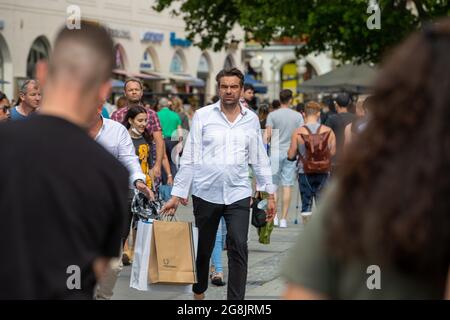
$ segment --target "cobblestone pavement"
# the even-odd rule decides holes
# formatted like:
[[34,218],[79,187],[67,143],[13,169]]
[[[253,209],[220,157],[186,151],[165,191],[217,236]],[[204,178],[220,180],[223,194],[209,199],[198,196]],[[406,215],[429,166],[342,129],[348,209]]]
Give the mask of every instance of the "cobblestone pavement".
[[[271,243],[268,245],[259,244],[255,227],[250,226],[249,257],[249,262],[246,295],[246,299],[258,300],[259,299],[270,300],[279,299],[284,287],[284,282],[279,276],[279,267],[288,250],[294,243],[302,229],[301,219],[298,216],[298,224],[293,223],[296,217],[296,213],[297,187],[292,191],[292,199],[288,219],[288,228],[274,228],[271,237]],[[120,276],[117,282],[113,299],[152,300],[165,300],[169,299],[186,300],[192,300],[192,293],[184,294],[164,292],[143,292],[130,288],[129,285],[131,266],[126,266]],[[219,287],[210,284],[206,294],[206,299],[222,300],[226,299],[227,286]],[[178,219],[182,221],[193,221],[192,206],[188,205],[187,207],[180,206],[177,215]],[[228,273],[226,251],[223,251],[223,263],[226,282]],[[279,204],[279,213],[281,208]]]

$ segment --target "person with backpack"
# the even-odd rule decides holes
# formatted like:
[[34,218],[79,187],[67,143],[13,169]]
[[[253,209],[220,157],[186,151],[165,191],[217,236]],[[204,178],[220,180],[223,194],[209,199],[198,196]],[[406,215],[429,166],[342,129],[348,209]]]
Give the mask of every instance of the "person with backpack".
[[295,161],[298,154],[299,180],[299,187],[301,195],[302,205],[301,215],[304,224],[308,221],[311,215],[313,199],[317,202],[319,192],[322,190],[329,176],[331,169],[331,159],[336,151],[336,138],[334,132],[328,127],[319,123],[321,107],[319,103],[310,100],[305,107],[305,125],[295,130],[292,136],[288,156],[288,161]]

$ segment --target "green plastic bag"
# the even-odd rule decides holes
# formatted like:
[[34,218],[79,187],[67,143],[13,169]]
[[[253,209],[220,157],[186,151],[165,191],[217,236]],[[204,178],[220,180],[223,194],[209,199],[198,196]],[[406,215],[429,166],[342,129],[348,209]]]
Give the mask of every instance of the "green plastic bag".
[[259,238],[259,242],[263,244],[270,244],[270,237],[274,227],[274,222],[273,220],[270,222],[266,223],[266,225],[257,229]]

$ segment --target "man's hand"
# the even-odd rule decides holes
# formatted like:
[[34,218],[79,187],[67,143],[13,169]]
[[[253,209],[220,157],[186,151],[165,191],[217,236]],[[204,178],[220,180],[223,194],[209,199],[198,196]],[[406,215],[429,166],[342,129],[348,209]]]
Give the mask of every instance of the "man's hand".
[[163,206],[160,211],[161,214],[174,215],[180,202],[180,198],[175,196],[172,196],[170,200],[165,204]]
[[186,206],[188,203],[188,199],[186,199],[180,198],[180,201],[183,206]]
[[143,193],[146,197],[152,201],[156,200],[155,199],[155,196],[153,192],[149,189],[147,185],[141,181],[137,181],[135,185],[137,190],[138,190]]
[[269,196],[268,200],[267,211],[267,216],[266,221],[269,222],[273,220],[276,214],[276,203],[273,196]]

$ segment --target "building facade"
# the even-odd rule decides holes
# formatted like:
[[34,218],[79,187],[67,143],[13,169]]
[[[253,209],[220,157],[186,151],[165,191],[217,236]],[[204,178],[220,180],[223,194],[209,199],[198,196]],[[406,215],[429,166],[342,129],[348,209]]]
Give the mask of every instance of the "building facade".
[[[82,19],[99,22],[108,27],[116,45],[115,50],[116,65],[113,76],[119,80],[129,76],[140,77],[151,91],[155,93],[196,94],[204,96],[204,100],[208,101],[216,92],[215,75],[226,65],[232,65],[242,69],[241,48],[238,44],[220,52],[202,51],[185,38],[185,24],[181,17],[173,17],[167,12],[158,13],[152,9],[154,0],[0,0],[0,77],[3,81],[0,85],[0,90],[5,92],[9,97],[16,97],[18,88],[23,80],[33,76],[36,61],[49,58],[56,34],[78,10]],[[237,36],[242,38],[240,29],[236,31]]]
[[293,91],[296,96],[301,96],[296,92],[300,87],[302,82],[310,79],[315,76],[324,74],[335,68],[336,62],[331,58],[330,54],[321,53],[316,55],[312,54],[302,57],[297,57],[295,53],[296,45],[288,43],[287,44],[274,42],[269,46],[263,48],[258,43],[247,43],[243,51],[243,60],[245,64],[247,72],[251,73],[254,78],[259,81],[267,87],[267,92],[264,97],[270,99],[278,99],[279,93],[283,89],[289,89]]

